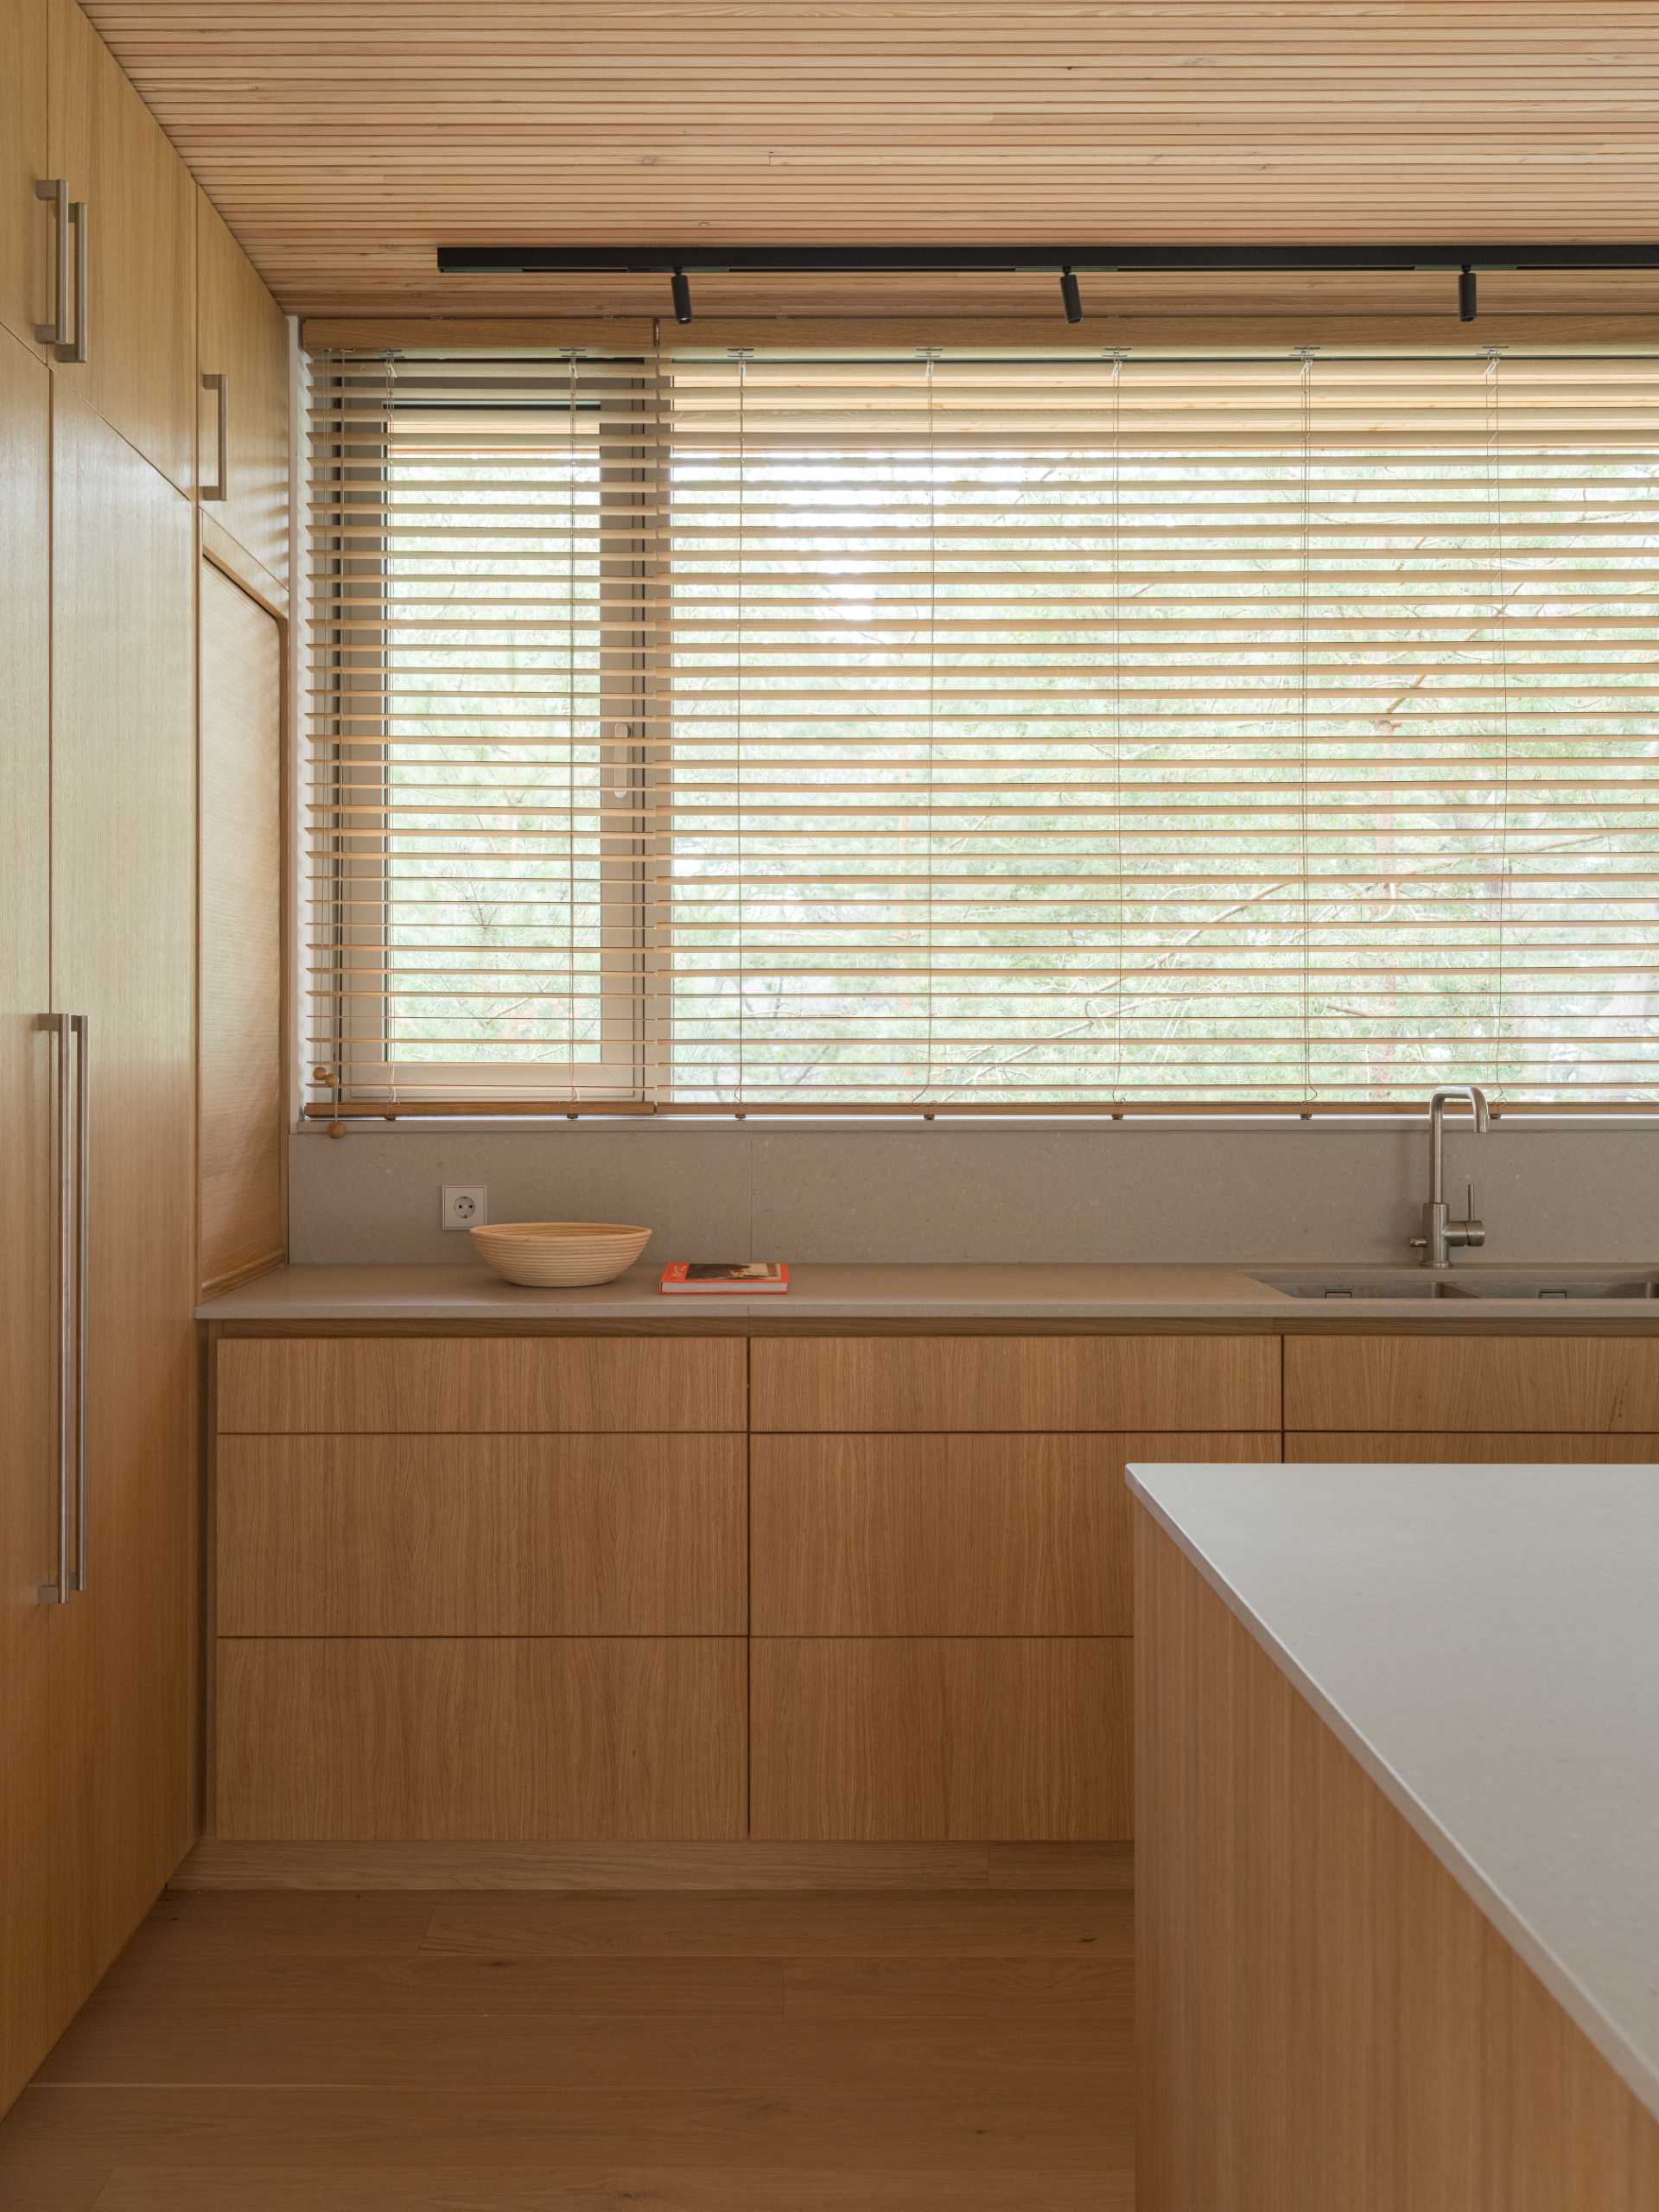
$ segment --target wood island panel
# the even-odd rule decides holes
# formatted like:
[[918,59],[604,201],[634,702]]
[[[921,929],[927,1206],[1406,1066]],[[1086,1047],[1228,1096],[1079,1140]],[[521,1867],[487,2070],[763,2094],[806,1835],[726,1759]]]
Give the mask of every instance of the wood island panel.
[[1182,1427],[1262,1430],[1280,1427],[1280,1353],[1276,1337],[1136,1335],[757,1338],[753,1344],[753,1425],[757,1431],[1098,1431],[1169,1428],[1176,1414]]
[[1649,2212],[1659,2200],[1659,2126],[1150,1515],[1136,1512],[1138,2212]]
[[761,1636],[1113,1636],[1132,1631],[1131,1508],[1122,1471],[1128,1460],[1276,1461],[1281,1447],[1276,1432],[1087,1435],[765,1435],[753,1441],[751,1477],[753,1631]]
[[736,1338],[478,1337],[225,1338],[218,1350],[218,1426],[219,1433],[741,1432],[747,1418],[746,1347]]

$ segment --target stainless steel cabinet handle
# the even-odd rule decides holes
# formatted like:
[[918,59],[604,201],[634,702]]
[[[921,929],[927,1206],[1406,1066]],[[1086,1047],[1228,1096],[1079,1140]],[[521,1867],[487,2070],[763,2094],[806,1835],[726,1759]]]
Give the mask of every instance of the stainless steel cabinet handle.
[[70,1593],[69,1558],[71,1511],[70,1484],[75,1395],[73,1372],[76,1341],[73,1317],[73,1271],[75,1249],[71,1186],[71,1028],[68,1016],[48,1014],[41,1021],[56,1037],[56,1100],[58,1189],[58,1285],[59,1294],[57,1435],[58,1499],[57,1568],[55,1580],[40,1585],[36,1594],[41,1604],[63,1604]]
[[206,372],[201,375],[202,388],[217,394],[217,416],[215,483],[211,486],[201,486],[199,496],[203,502],[221,502],[228,499],[228,387],[226,376],[222,372]]
[[67,312],[69,287],[69,229],[67,186],[67,179],[36,180],[35,189],[36,198],[54,204],[55,224],[55,270],[53,304],[54,321],[35,326],[35,335],[38,342],[56,346],[63,345],[67,340]]
[[89,359],[88,321],[89,277],[88,270],[88,203],[79,200],[70,203],[69,215],[75,238],[75,327],[73,344],[60,343],[59,349],[60,359],[67,362],[85,363]]
[[83,1592],[87,1586],[87,1445],[90,1420],[88,1358],[88,1316],[90,1272],[90,1113],[91,1087],[89,1016],[72,1016],[71,1026],[77,1045],[76,1166],[75,1374],[76,1545],[73,1589]]

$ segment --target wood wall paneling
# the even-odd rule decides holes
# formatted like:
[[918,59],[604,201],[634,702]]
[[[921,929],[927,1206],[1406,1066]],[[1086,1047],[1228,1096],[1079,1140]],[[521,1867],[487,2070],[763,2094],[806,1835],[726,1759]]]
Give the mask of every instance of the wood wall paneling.
[[1659,1337],[1290,1336],[1285,1339],[1286,1428],[1319,1430],[1631,1433],[1659,1431]]
[[285,1141],[286,1066],[283,995],[283,842],[282,626],[268,611],[209,562],[201,563],[200,581],[200,950],[199,1090],[200,1202],[199,1269],[204,1292],[223,1287],[279,1262],[286,1255]]
[[757,1338],[753,1348],[753,1424],[757,1431],[1103,1431],[1166,1427],[1173,1409],[1194,1427],[1276,1430],[1280,1424],[1279,1359],[1276,1338],[1141,1336]]
[[47,0],[0,0],[0,324],[32,352],[40,353],[35,327],[50,319],[53,308],[53,207],[35,198],[35,183],[48,177],[47,84],[48,32]]
[[756,1638],[751,1647],[752,1833],[758,1838],[818,1840],[1109,1840],[1131,1834],[1131,1641],[1127,1638]]
[[737,1839],[744,1834],[746,1647],[741,1637],[226,1639],[218,1645],[217,1834],[223,1839]]
[[1136,1513],[1136,1556],[1141,1616],[1136,1667],[1138,2212],[1647,2212],[1659,2199],[1659,2127],[1150,1516]]
[[[1059,0],[1009,9],[1001,0],[850,0],[816,13],[728,4],[647,12],[609,0],[549,9],[508,1],[463,13],[444,0],[361,0],[345,14],[313,0],[246,0],[228,17],[219,0],[87,0],[90,11],[282,302],[307,314],[415,305],[441,314],[665,315],[665,278],[438,277],[439,240],[1083,241],[1651,238],[1659,232],[1659,166],[1648,110],[1659,60],[1659,9],[1644,0],[1579,11],[1516,0],[1459,10],[1395,0],[1357,10],[1338,0],[1163,0],[1082,11]],[[1392,278],[1084,278],[1085,332],[1109,345],[1125,314],[1224,320],[1274,304],[1306,338],[1316,314],[1417,315],[1459,343],[1452,275],[1432,270]],[[771,315],[781,303],[823,315],[1018,315],[1063,334],[1055,278],[1038,273],[961,279],[696,280],[698,316]],[[1653,311],[1649,276],[1483,276],[1483,318],[1540,306],[1578,317]]]
[[435,1433],[530,1431],[741,1431],[747,1425],[746,1347],[741,1339],[472,1338],[229,1338],[219,1344],[217,1417],[219,1433]]
[[196,423],[195,330],[195,188],[181,161],[74,0],[49,0],[49,169],[69,181],[71,197],[88,204],[89,324],[86,362],[54,367],[58,386],[82,398],[182,491],[193,487]]
[[7,1426],[0,1502],[0,2110],[4,2110],[64,2024],[79,1995],[61,1967],[60,1844],[73,1812],[51,1705],[51,1669],[61,1625],[60,1609],[38,1603],[38,1586],[56,1580],[58,1554],[56,1222],[54,1124],[55,1039],[40,1023],[52,1005],[49,956],[49,372],[32,351],[0,329],[0,1120],[10,1170],[0,1182],[0,1391]]
[[758,1636],[1118,1636],[1132,1631],[1131,1506],[1122,1472],[1128,1460],[1274,1461],[1281,1453],[1276,1433],[1085,1436],[761,1436],[752,1446],[753,1628]]
[[302,1438],[238,1436],[219,1441],[217,1478],[218,1629],[221,1636],[734,1635],[747,1632],[745,1445],[737,1436]]

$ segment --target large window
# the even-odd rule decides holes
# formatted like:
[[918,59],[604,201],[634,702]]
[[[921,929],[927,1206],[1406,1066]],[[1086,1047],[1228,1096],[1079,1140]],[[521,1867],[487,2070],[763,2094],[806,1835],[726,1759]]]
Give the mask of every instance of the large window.
[[1467,354],[1436,358],[698,358],[653,361],[321,357],[314,365],[315,680],[310,1042],[319,1103],[1030,1109],[1182,1102],[1333,1106],[1418,1100],[1434,1080],[1479,1080],[1510,1103],[1659,1101],[1659,360]]

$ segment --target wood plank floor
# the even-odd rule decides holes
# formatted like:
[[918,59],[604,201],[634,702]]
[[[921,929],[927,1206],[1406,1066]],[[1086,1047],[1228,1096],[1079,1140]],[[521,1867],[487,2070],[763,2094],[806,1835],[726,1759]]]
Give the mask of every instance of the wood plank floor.
[[163,1897],[0,2128],[0,2204],[8,2212],[1128,2212],[1132,2203],[1132,1897],[1128,1891],[1068,1888],[1046,1888],[868,1894],[175,1891]]

